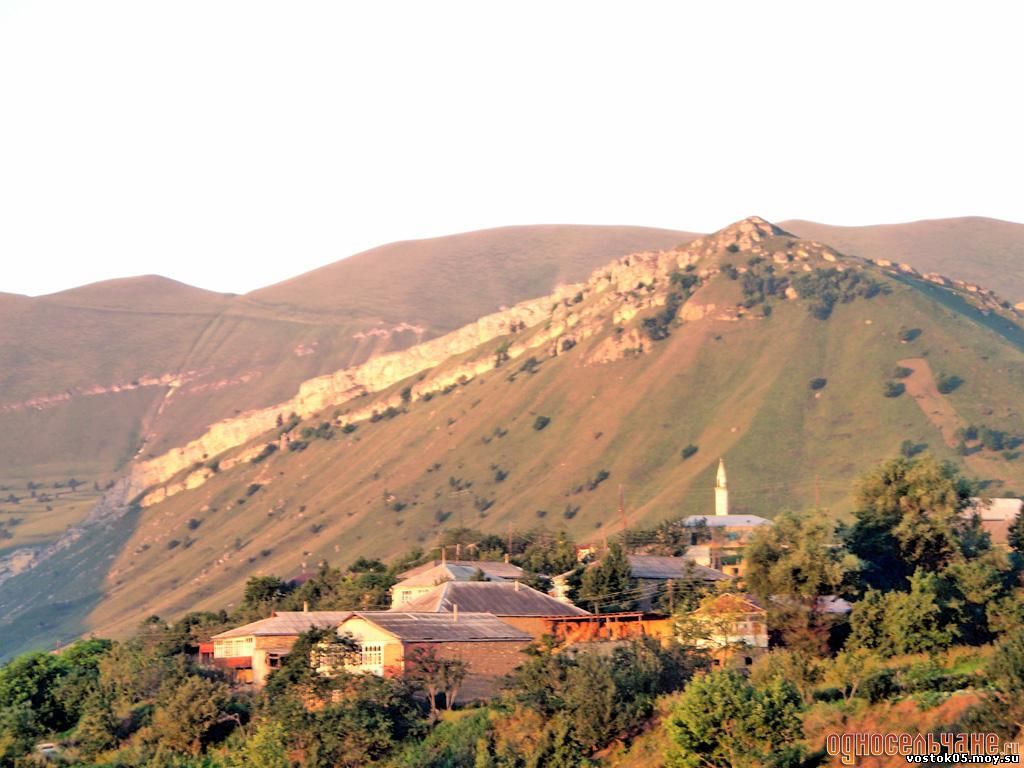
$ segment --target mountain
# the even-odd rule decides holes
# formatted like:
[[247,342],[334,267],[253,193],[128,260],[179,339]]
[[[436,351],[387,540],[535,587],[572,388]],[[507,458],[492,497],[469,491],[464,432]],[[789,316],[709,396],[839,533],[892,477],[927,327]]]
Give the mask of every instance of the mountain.
[[597,540],[620,530],[617,502],[621,485],[630,526],[711,510],[714,473],[719,457],[726,459],[734,511],[764,514],[819,504],[831,515],[847,514],[856,477],[885,457],[928,450],[955,463],[997,495],[1024,490],[1024,417],[1017,406],[1024,391],[1024,332],[1020,315],[990,290],[904,267],[867,261],[753,218],[678,247],[623,256],[600,267],[584,281],[486,316],[442,336],[303,383],[289,399],[218,422],[190,442],[134,463],[89,525],[0,586],[0,628],[14,650],[87,632],[124,633],[148,615],[232,605],[249,576],[271,573],[295,577],[325,559],[341,565],[361,556],[388,556],[432,543],[445,527],[467,525],[494,532],[541,527],[568,529],[579,540]]
[[[99,497],[99,489],[115,481],[132,459],[156,456],[201,434],[212,422],[290,398],[302,382],[445,333],[503,306],[551,291],[558,282],[581,280],[597,265],[630,250],[670,247],[693,236],[686,233],[633,227],[539,226],[513,227],[384,246],[244,296],[214,293],[156,276],[112,280],[36,298],[0,293],[0,489],[17,501],[0,502],[0,525],[6,512],[20,523],[0,528],[0,556],[25,545],[40,546],[53,542],[67,527],[82,520]],[[29,494],[28,483],[45,485],[46,493]],[[84,484],[69,489],[72,477]]]
[[971,283],[998,288],[1005,298],[1015,303],[1024,302],[1024,224],[979,217],[963,217],[885,225],[854,227],[843,227],[796,220],[783,222],[781,226],[805,238],[829,243],[843,252],[873,259],[886,259],[898,263],[909,263],[922,272],[935,272]]

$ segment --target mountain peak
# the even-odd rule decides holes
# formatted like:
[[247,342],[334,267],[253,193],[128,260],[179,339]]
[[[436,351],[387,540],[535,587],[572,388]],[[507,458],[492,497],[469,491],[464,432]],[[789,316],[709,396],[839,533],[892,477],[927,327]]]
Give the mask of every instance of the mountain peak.
[[769,237],[780,236],[793,236],[784,230],[761,217],[755,215],[745,218],[714,233],[711,237],[716,238],[737,240],[744,238],[755,242]]

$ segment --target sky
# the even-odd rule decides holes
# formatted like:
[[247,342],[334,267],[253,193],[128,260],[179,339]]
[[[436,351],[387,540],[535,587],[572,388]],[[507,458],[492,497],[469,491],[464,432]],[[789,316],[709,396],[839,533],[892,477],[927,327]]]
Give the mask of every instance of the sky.
[[156,273],[212,290],[241,293],[384,243],[510,224],[565,223],[644,225],[709,232],[749,215],[855,225],[974,214],[1024,222],[1023,49],[1019,42],[1024,9],[1007,2],[598,2],[341,2],[0,0],[0,291],[36,295],[113,277]]

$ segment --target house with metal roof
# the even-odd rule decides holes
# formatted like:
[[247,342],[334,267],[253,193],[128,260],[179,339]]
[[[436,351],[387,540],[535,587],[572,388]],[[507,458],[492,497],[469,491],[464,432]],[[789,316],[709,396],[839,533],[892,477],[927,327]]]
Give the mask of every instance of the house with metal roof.
[[386,676],[401,676],[409,671],[419,649],[429,652],[439,659],[455,659],[466,663],[466,674],[455,703],[488,698],[497,694],[502,679],[523,662],[522,651],[534,640],[531,635],[487,612],[464,612],[454,606],[451,612],[416,613],[403,611],[353,612],[337,626],[339,635],[350,635],[359,647],[359,657],[346,666],[349,670]]
[[402,580],[391,588],[392,608],[402,610],[412,601],[420,596],[430,592],[443,583],[454,581],[462,582],[477,581],[512,581],[522,578],[524,571],[519,567],[507,562],[473,561],[448,561],[442,560],[427,564],[400,574]]
[[457,609],[461,611],[491,613],[506,622],[538,638],[549,631],[549,626],[545,619],[552,617],[565,617],[589,615],[587,611],[569,603],[563,602],[519,582],[491,581],[450,581],[436,587],[431,591],[419,596],[402,608],[393,610],[406,610],[411,612],[450,613]]
[[964,510],[963,515],[971,515],[975,514],[979,516],[982,528],[990,534],[992,541],[1006,546],[1010,527],[1022,510],[1022,500],[1017,498],[971,498],[969,506]]
[[693,515],[684,519],[684,525],[692,529],[690,546],[686,552],[697,564],[723,571],[730,576],[741,576],[745,571],[743,552],[755,531],[764,526],[772,525],[771,521],[758,515],[746,514],[719,514],[715,515]]
[[[697,563],[689,557],[682,557],[647,555],[627,555],[632,578],[637,579],[638,591],[638,605],[643,610],[651,610],[666,597],[668,590],[674,588],[681,589],[692,583],[712,584],[730,581],[732,577],[718,570]],[[673,586],[669,587],[670,581]]]
[[271,672],[279,666],[301,634],[315,628],[333,628],[350,615],[350,611],[331,611],[297,612],[279,611],[268,617],[215,635],[212,639],[213,650],[212,664],[217,667],[229,671],[235,681],[262,686]]

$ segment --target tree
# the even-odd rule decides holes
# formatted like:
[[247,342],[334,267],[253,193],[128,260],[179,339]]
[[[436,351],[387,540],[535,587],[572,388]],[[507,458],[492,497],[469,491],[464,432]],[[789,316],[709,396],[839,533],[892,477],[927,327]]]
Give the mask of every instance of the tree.
[[777,648],[759,658],[751,669],[751,682],[757,687],[765,687],[777,679],[788,681],[798,690],[805,704],[812,704],[815,686],[822,680],[822,662],[806,651]]
[[444,693],[446,709],[451,709],[457,696],[458,691],[468,672],[468,664],[462,660],[439,657],[433,648],[418,647],[413,650],[406,659],[406,679],[423,687],[427,694],[431,720],[437,719],[437,700],[438,694]]
[[631,576],[631,567],[621,544],[613,543],[598,564],[587,569],[583,576],[579,599],[590,606],[595,613],[609,613],[632,610],[637,597],[636,582]]
[[821,516],[809,513],[785,512],[776,517],[773,526],[764,526],[756,531],[746,550],[747,573],[746,578],[749,588],[768,607],[771,626],[778,631],[787,645],[819,654],[824,653],[830,624],[818,607],[818,596],[849,592],[860,567],[858,559],[842,546],[838,540],[833,524]]
[[286,734],[281,723],[270,720],[261,724],[246,741],[243,749],[244,765],[248,768],[290,768],[292,762],[288,759]]
[[775,679],[766,688],[756,688],[737,671],[730,668],[693,679],[670,714],[668,729],[673,748],[667,764],[676,768],[760,768],[764,766],[797,766],[802,751],[796,742],[803,737],[800,715],[800,697],[795,688],[786,681]]
[[881,659],[876,653],[865,648],[854,648],[840,652],[832,661],[826,664],[824,678],[826,682],[842,692],[843,698],[847,701],[856,696],[862,684],[876,673],[881,666]]
[[939,571],[960,555],[972,555],[989,546],[981,531],[979,518],[962,515],[969,504],[974,488],[950,465],[925,456],[917,459],[898,458],[885,463],[862,479],[856,494],[855,524],[847,532],[847,547],[865,563],[863,579],[868,586],[884,589],[905,588],[912,573],[919,567],[929,571]]
[[1024,508],[1017,515],[1012,522],[1008,532],[1008,544],[1017,554],[1024,555]]
[[152,731],[156,742],[167,749],[178,753],[197,755],[202,751],[207,734],[218,721],[229,699],[226,685],[191,675],[181,684],[171,688],[153,712]]
[[885,656],[913,653],[929,653],[949,647],[958,630],[946,618],[939,598],[940,580],[935,574],[919,570],[911,576],[909,592],[868,590],[863,599],[855,604],[850,618],[851,630],[848,647],[872,649]]
[[113,697],[109,691],[100,686],[86,702],[82,716],[75,730],[75,739],[84,757],[93,761],[99,753],[114,748],[117,744],[118,721],[113,708]]
[[249,579],[245,585],[241,609],[251,614],[263,616],[267,615],[291,590],[290,586],[277,576],[256,576]]

